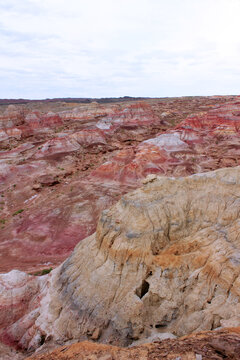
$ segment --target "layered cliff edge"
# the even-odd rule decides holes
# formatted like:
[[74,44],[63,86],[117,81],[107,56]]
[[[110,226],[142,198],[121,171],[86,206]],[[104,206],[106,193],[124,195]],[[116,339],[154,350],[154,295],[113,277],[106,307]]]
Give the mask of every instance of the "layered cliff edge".
[[240,166],[181,178],[171,178],[149,175],[143,182],[143,187],[122,197],[116,205],[102,213],[95,233],[78,244],[70,257],[50,274],[39,278],[18,271],[14,271],[0,276],[0,317],[1,321],[0,340],[6,344],[28,350],[47,347],[50,343],[57,345],[69,341],[90,340],[124,346],[158,333],[171,333],[177,336],[182,336],[198,331],[211,330],[221,327],[233,327],[240,326],[240,224],[239,220],[240,204]]

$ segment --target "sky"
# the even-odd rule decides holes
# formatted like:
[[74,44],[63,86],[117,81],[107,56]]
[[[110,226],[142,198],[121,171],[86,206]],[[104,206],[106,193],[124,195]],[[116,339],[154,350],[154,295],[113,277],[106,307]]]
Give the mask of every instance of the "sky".
[[73,0],[0,0],[0,98],[20,98],[39,99],[61,97],[110,97],[129,96],[160,97],[206,95],[226,95],[240,94],[240,0]]

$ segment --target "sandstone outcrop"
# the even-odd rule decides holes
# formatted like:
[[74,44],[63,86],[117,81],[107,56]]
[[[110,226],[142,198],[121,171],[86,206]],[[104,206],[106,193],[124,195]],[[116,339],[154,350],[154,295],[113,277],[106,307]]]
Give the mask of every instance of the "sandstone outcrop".
[[86,360],[127,360],[131,359],[144,360],[152,360],[163,359],[174,360],[178,359],[185,360],[219,360],[226,359],[239,360],[240,356],[240,328],[233,328],[219,331],[201,333],[175,340],[167,340],[128,349],[91,343],[87,342],[79,343],[69,346],[65,346],[46,354],[31,357],[26,359],[33,360]]
[[[34,310],[31,301],[25,308],[25,314],[16,315],[11,324],[6,325],[6,310],[11,305],[10,297],[1,298],[5,292],[4,285],[11,292],[11,286],[3,281],[7,275],[0,275],[2,287],[0,294],[0,314],[3,325],[0,331],[0,339],[9,345],[16,345],[24,349],[36,348],[45,342],[62,343],[70,339],[81,340],[93,339],[97,341],[126,346],[135,340],[148,337],[153,331],[161,333],[171,332],[179,337],[193,332],[240,325],[240,256],[239,222],[240,202],[240,167],[235,167],[186,177],[174,178],[151,176],[146,180],[143,187],[122,197],[113,207],[103,212],[99,220],[96,233],[79,243],[72,254],[64,263],[49,274],[36,280],[39,291],[31,299],[36,305]],[[17,303],[25,298],[20,279],[18,284],[14,282],[14,290],[19,296]],[[29,283],[34,280],[29,276]]]

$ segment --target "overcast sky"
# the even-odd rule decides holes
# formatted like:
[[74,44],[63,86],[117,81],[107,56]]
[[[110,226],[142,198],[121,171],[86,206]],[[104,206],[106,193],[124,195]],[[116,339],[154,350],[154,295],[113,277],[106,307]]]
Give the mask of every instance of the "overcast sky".
[[0,0],[0,98],[24,98],[81,97],[146,96],[153,97],[195,95],[240,94],[240,0],[65,0]]

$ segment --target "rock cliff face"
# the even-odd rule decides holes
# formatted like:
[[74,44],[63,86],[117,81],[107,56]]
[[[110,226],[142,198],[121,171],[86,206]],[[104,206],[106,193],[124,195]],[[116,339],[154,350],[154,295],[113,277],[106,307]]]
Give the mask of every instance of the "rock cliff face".
[[[135,340],[148,337],[153,333],[162,333],[171,332],[178,336],[189,334],[195,331],[209,330],[224,326],[240,326],[240,255],[240,225],[239,221],[240,203],[240,168],[236,167],[181,178],[149,176],[144,182],[143,187],[122,197],[120,201],[110,209],[103,212],[99,220],[96,233],[79,243],[70,257],[50,274],[36,280],[20,272],[11,289],[11,282],[5,280],[7,276],[11,279],[11,274],[1,275],[0,310],[1,324],[0,339],[7,344],[14,344],[22,348],[36,348],[45,342],[61,343],[70,339],[84,340],[89,339],[116,344],[126,345]],[[4,295],[6,290],[10,293],[15,292],[16,303],[12,303],[11,297]],[[10,321],[7,312],[10,306],[16,309]],[[18,312],[18,304],[26,300],[24,311]]]
[[15,106],[11,105],[0,113],[0,192],[0,273],[16,269],[32,272],[58,265],[69,255],[77,243],[94,232],[101,211],[111,206],[125,193],[140,186],[141,180],[149,173],[179,176],[211,170],[221,167],[238,165],[240,156],[239,151],[239,131],[238,127],[240,108],[238,97],[162,99],[120,104],[60,104],[44,103],[35,105]]

